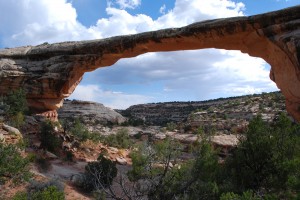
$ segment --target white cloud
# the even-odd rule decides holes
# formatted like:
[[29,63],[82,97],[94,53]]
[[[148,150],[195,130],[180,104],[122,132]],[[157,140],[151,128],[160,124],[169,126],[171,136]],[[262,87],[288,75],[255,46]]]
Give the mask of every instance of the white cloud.
[[197,21],[208,20],[206,19],[222,18],[235,16],[239,16],[243,15],[244,3],[236,3],[230,0],[222,0],[224,1],[216,0],[205,1],[199,0],[176,0],[174,8],[164,15],[159,18],[156,23],[157,24],[156,28],[175,27],[183,26]]
[[140,5],[141,5],[141,0],[115,0],[116,4],[118,4],[119,5],[121,9],[128,9],[126,8],[134,9]]
[[259,58],[255,58],[237,51],[230,51],[211,49],[205,50],[183,51],[174,52],[150,53],[139,56],[134,59],[124,59],[119,61],[112,69],[108,68],[104,68],[94,72],[95,77],[102,77],[101,82],[105,84],[121,85],[129,83],[132,84],[152,84],[156,82],[163,82],[165,94],[174,96],[176,93],[179,94],[192,96],[195,99],[206,99],[221,96],[234,96],[248,94],[253,94],[254,92],[273,91],[277,89],[275,85],[269,78],[269,70],[265,68],[265,61]]
[[164,4],[160,7],[159,11],[161,14],[165,14],[166,12],[166,5]]
[[108,91],[103,90],[97,85],[78,85],[73,94],[68,98],[73,99],[78,99],[82,100],[98,102],[104,104],[104,105],[112,108],[125,109],[134,104],[140,104],[149,102],[153,101],[153,98],[151,97],[141,95],[133,94],[127,94],[122,92]]
[[126,11],[111,7],[108,7],[106,10],[107,14],[111,17],[107,18],[103,18],[98,20],[96,26],[91,27],[92,32],[98,32],[101,38],[119,35],[126,34],[132,34],[140,32],[148,31],[153,24],[154,23],[152,19],[148,16],[143,14],[140,14],[135,16],[131,15]]
[[3,35],[2,42],[5,46],[36,45],[45,42],[53,43],[54,42],[75,40],[92,39],[100,36],[91,29],[88,29],[76,20],[77,16],[76,10],[72,6],[72,5],[65,0],[41,0],[37,1],[33,0],[21,0],[17,1],[0,1],[0,12],[4,17],[0,17],[0,29]]

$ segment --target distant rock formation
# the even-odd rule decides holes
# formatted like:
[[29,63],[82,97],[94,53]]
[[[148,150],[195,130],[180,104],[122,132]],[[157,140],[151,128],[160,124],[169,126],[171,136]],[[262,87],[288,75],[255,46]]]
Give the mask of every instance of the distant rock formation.
[[239,50],[252,56],[263,58],[271,65],[270,78],[275,82],[286,98],[287,111],[300,122],[300,21],[300,5],[282,10],[248,17],[238,17],[203,21],[180,28],[172,28],[132,35],[120,36],[98,40],[50,44],[46,43],[38,46],[30,46],[0,50],[0,95],[6,94],[11,90],[22,87],[26,90],[29,104],[32,111],[49,116],[55,117],[57,109],[62,106],[63,100],[72,93],[81,80],[84,73],[89,72],[101,67],[112,65],[122,58],[132,57],[149,52],[153,52],[215,48],[231,50]]
[[250,120],[256,115],[261,114],[263,119],[266,121],[272,121],[281,112],[285,112],[284,97],[280,92],[272,92],[261,94],[249,95],[237,97],[223,98],[212,100],[204,101],[176,102],[154,103],[134,105],[125,110],[119,112],[123,115],[134,120],[142,120],[149,125],[165,125],[169,122],[184,122],[185,126],[190,126],[194,130],[199,127],[214,127],[218,131],[231,129],[241,125],[247,125]]
[[78,118],[83,119],[81,120],[85,122],[85,125],[89,124],[92,126],[112,124],[120,124],[126,121],[127,120],[123,116],[112,109],[106,107],[102,104],[94,102],[85,101],[71,100],[73,101],[67,100],[65,100],[63,106],[58,110],[59,118],[59,119],[76,118]]

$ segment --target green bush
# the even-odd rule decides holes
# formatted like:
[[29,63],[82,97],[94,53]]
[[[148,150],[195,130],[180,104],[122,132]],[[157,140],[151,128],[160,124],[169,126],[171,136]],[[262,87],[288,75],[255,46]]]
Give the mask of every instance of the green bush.
[[21,126],[24,125],[25,121],[24,122],[25,118],[25,117],[23,113],[19,112],[17,114],[9,117],[9,124],[14,127],[19,128],[23,127]]
[[8,115],[13,116],[17,115],[19,113],[23,113],[24,115],[27,111],[28,113],[28,108],[27,103],[26,96],[25,92],[21,89],[19,89],[9,93],[4,99],[4,102],[7,106],[8,104],[8,109],[6,112]]
[[27,197],[27,193],[25,192],[19,192],[15,194],[12,198],[12,200],[28,200]]
[[63,200],[65,199],[64,194],[64,192],[59,190],[56,186],[49,186],[45,188],[44,188],[39,191],[34,192],[31,194],[29,194],[25,192],[18,192],[13,198],[12,196],[12,200]]
[[64,192],[58,190],[57,187],[53,186],[49,186],[41,191],[39,191],[35,193],[32,194],[31,197],[32,200],[63,200],[65,199],[64,194]]
[[91,192],[91,191],[99,189],[99,190],[112,184],[113,179],[116,177],[117,173],[116,163],[106,158],[101,154],[100,154],[97,160],[97,161],[88,163],[85,168],[84,178],[83,185],[80,186],[86,191]]
[[75,119],[75,120],[72,126],[73,126],[70,130],[70,131],[78,140],[82,142],[86,141],[86,140],[91,138],[91,134],[86,128],[80,121],[79,119]]
[[5,183],[6,181],[11,180],[16,183],[23,182],[21,181],[26,181],[30,178],[31,174],[29,171],[29,159],[25,158],[23,158],[19,152],[19,148],[17,146],[10,144],[4,144],[0,143],[0,185]]
[[177,126],[176,123],[172,122],[170,122],[166,124],[166,129],[169,131],[174,131],[175,130]]
[[112,134],[106,137],[103,137],[103,143],[108,145],[111,146],[119,148],[129,148],[132,144],[132,142],[129,137],[128,130],[129,129],[123,128],[119,130],[118,130],[116,134]]
[[42,123],[40,135],[41,147],[44,149],[54,153],[59,149],[61,148],[62,144],[62,142],[60,138],[56,137],[55,133],[54,128],[53,122],[49,121],[46,121]]
[[53,179],[47,182],[39,182],[34,180],[30,182],[30,183],[27,188],[27,191],[19,192],[11,199],[14,200],[63,200],[65,199],[64,194],[64,186],[61,182],[56,179]]
[[245,133],[245,138],[242,139],[238,147],[233,153],[232,157],[226,160],[226,163],[229,180],[233,185],[235,191],[239,193],[249,190],[257,191],[264,190],[264,195],[272,194],[279,195],[278,197],[296,194],[300,191],[300,181],[295,181],[300,179],[300,170],[299,166],[300,162],[300,126],[291,122],[285,115],[281,115],[271,126],[262,120],[261,116],[255,117],[250,123]]
[[[131,153],[132,163],[132,169],[128,173],[129,180],[136,183],[142,182],[147,183],[147,187],[143,189],[145,194],[147,194],[148,198],[153,200],[166,199],[216,199],[218,196],[218,186],[216,182],[219,167],[217,154],[213,150],[211,146],[207,142],[199,143],[198,148],[195,152],[195,159],[180,163],[179,158],[182,153],[182,149],[180,144],[170,139],[152,145],[146,145],[140,146],[138,150]],[[174,165],[178,164],[178,167],[169,168],[170,164]]]
[[10,92],[7,96],[6,96],[0,100],[3,104],[4,105],[1,106],[5,108],[6,120],[7,118],[9,124],[14,127],[19,128],[24,124],[24,114],[28,113],[28,109],[26,97],[25,92],[21,89]]
[[73,162],[74,160],[74,154],[70,151],[66,151],[65,154],[65,161]]

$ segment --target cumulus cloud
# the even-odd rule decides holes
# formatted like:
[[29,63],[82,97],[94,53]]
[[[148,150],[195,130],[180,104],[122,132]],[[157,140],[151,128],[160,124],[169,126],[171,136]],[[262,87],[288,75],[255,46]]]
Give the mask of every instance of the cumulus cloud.
[[236,16],[240,16],[244,15],[243,10],[245,6],[243,3],[236,3],[232,1],[228,0],[221,1],[219,0],[204,1],[198,0],[193,0],[189,1],[185,0],[175,0],[175,7],[159,18],[156,22],[156,28],[177,27],[186,25],[195,22],[209,19],[220,18]]
[[88,29],[76,20],[77,16],[76,9],[72,5],[65,0],[41,0],[37,1],[33,0],[14,0],[10,1],[0,1],[0,12],[3,17],[0,18],[0,29],[2,33],[2,44],[9,47],[24,45],[34,45],[46,42],[52,43],[55,42],[75,40],[90,39],[96,38],[100,36],[91,29]]
[[[101,69],[87,75],[90,81],[84,81],[77,88],[72,96],[74,98],[98,101],[114,107],[124,107],[130,104],[148,102],[152,100],[159,101],[164,96],[179,98],[180,94],[182,98],[207,99],[216,97],[247,94],[256,92],[276,90],[276,86],[268,79],[268,70],[264,61],[257,58],[253,58],[236,51],[228,51],[212,49],[205,50],[156,53],[149,53],[133,58],[120,60],[113,67]],[[9,1],[0,1],[0,12],[4,17],[0,17],[0,34],[2,38],[2,42],[5,46],[34,45],[46,42],[50,42],[103,38],[117,35],[130,34],[170,27],[180,27],[198,21],[216,18],[221,18],[244,15],[245,4],[228,0],[212,0],[208,1],[198,0],[175,0],[174,8],[166,11],[164,6],[160,7],[161,16],[156,19],[144,14],[130,14],[129,9],[134,9],[142,5],[141,0],[110,0],[106,9],[106,13],[108,17],[99,19],[96,24],[90,27],[86,27],[77,20],[77,10],[66,0],[13,0]],[[130,93],[125,90],[120,93],[115,93],[112,89],[104,90],[94,84],[105,85],[107,89],[111,86],[130,84],[134,86],[149,85],[160,85],[157,96],[141,95],[139,90]],[[146,86],[144,90],[151,89]]]
[[108,18],[103,18],[98,20],[96,26],[90,27],[91,32],[95,32],[98,33],[101,38],[108,37],[125,34],[132,34],[140,32],[142,32],[150,30],[153,25],[154,22],[151,17],[148,16],[143,14],[136,15],[132,15],[130,14],[125,10],[123,10],[111,7],[107,7],[106,11],[109,16]]

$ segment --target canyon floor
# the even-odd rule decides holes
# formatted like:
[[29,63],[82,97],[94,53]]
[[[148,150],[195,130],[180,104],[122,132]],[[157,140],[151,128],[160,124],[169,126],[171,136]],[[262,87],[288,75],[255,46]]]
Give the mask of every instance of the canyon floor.
[[[79,117],[85,128],[93,134],[97,134],[106,137],[117,134],[124,129],[133,143],[140,143],[152,140],[156,141],[163,140],[168,137],[176,140],[186,146],[202,139],[199,134],[209,134],[213,132],[210,137],[213,146],[221,149],[220,154],[220,160],[230,154],[230,149],[234,148],[240,140],[242,131],[253,117],[260,114],[266,122],[278,117],[279,112],[285,112],[284,99],[279,92],[261,94],[208,101],[204,102],[176,102],[140,105],[134,106],[124,111],[115,111],[93,102],[66,101],[67,105],[60,110],[61,121],[65,121],[73,117]],[[92,195],[84,192],[74,186],[74,178],[79,174],[84,172],[86,166],[89,162],[96,161],[101,152],[106,152],[106,157],[117,163],[119,174],[126,173],[131,167],[131,162],[130,153],[134,147],[123,148],[111,146],[104,142],[96,142],[89,140],[76,145],[76,139],[65,139],[71,137],[62,125],[57,124],[55,131],[56,136],[62,140],[62,149],[66,149],[71,152],[73,156],[72,161],[67,161],[64,153],[52,153],[41,148],[40,133],[40,127],[44,119],[39,116],[25,116],[25,123],[19,131],[1,122],[0,131],[0,137],[7,143],[14,143],[23,138],[28,142],[26,149],[22,153],[27,155],[32,154],[37,157],[41,156],[47,160],[47,169],[43,169],[36,163],[31,163],[31,171],[35,180],[48,180],[53,178],[57,178],[65,184],[65,194],[67,200],[80,199],[84,200],[89,199],[93,199]],[[16,186],[9,182],[4,185],[0,186],[1,194],[11,198],[17,191],[25,190],[27,184]],[[192,158],[187,151],[181,159],[187,160]],[[115,184],[114,188],[118,191],[118,186]],[[155,117],[160,116],[159,120]]]

